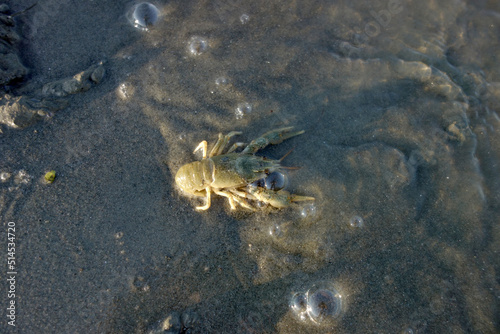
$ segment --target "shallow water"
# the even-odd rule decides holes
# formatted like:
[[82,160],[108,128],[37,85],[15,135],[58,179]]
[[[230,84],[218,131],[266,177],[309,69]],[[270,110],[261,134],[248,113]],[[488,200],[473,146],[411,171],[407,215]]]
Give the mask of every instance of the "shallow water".
[[[106,72],[103,82],[84,93],[69,97],[70,106],[30,128],[19,130],[3,127],[0,136],[0,212],[2,249],[6,249],[8,222],[16,223],[16,328],[7,324],[7,270],[1,270],[1,332],[37,333],[50,332],[148,333],[160,319],[183,314],[193,333],[493,333],[499,330],[500,173],[499,54],[500,6],[492,2],[439,1],[336,1],[292,2],[157,1],[160,14],[155,24],[138,30],[129,21],[130,9],[140,2],[45,0],[15,19],[22,36],[21,58],[32,74],[16,93],[25,94],[48,82],[71,76],[104,59]],[[282,163],[301,168],[288,170],[288,191],[317,198],[312,207],[305,203],[281,211],[250,213],[230,210],[228,201],[217,196],[206,213],[193,210],[201,201],[183,196],[175,187],[174,174],[184,164],[200,158],[192,152],[201,140],[215,141],[219,132],[244,131],[234,140],[248,142],[268,130],[288,126],[306,130],[305,134],[263,151],[266,156],[278,158],[294,148]],[[334,290],[342,299],[340,315],[315,323],[307,312],[301,317],[289,306],[295,293],[321,297],[319,303],[333,297],[317,287]],[[14,12],[30,6],[30,1],[7,2]],[[43,175],[53,169],[58,174],[53,184],[43,183]]]

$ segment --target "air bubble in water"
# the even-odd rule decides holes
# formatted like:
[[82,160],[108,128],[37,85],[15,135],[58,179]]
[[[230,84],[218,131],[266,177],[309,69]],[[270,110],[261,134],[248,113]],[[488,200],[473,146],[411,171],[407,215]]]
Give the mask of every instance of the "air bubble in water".
[[147,2],[143,2],[132,7],[127,16],[130,22],[137,28],[141,30],[147,31],[159,21],[160,14],[160,10],[156,6],[152,4]]
[[243,24],[249,23],[248,22],[250,18],[248,14],[242,14],[240,17],[240,22]]
[[192,36],[188,42],[188,47],[189,53],[195,56],[196,56],[200,55],[208,50],[208,41],[205,39],[201,37],[197,36]]
[[364,221],[362,217],[355,215],[350,220],[350,226],[354,228],[360,228],[364,226]]
[[324,281],[312,285],[307,292],[298,291],[293,294],[289,304],[290,309],[297,318],[302,321],[312,323],[321,326],[331,326],[341,315],[345,307],[342,296],[331,282]]
[[292,297],[289,305],[293,313],[297,316],[299,320],[304,321],[308,318],[307,311],[307,298],[305,294],[301,293],[295,293]]
[[5,172],[0,172],[0,180],[1,182],[5,182],[11,177],[11,173]]
[[314,287],[307,292],[307,313],[309,317],[314,323],[321,324],[330,322],[335,319],[340,315],[342,308],[342,296],[333,288],[328,289],[319,287]]
[[254,188],[258,187],[263,188],[265,187],[265,179],[259,179],[255,181],[250,184],[249,187],[254,187]]
[[220,87],[221,87],[225,86],[229,84],[229,80],[225,77],[221,76],[222,77],[218,77],[215,81],[215,84]]
[[283,173],[278,171],[277,171],[270,173],[265,179],[265,188],[271,190],[277,191],[282,189],[286,187],[288,180],[287,176]]
[[288,183],[288,177],[284,172],[276,171],[269,174],[264,178],[256,180],[249,185],[252,187],[258,187],[265,188],[269,190],[278,191],[286,187]]
[[308,205],[304,205],[301,209],[300,214],[303,219],[309,219],[315,217],[317,213],[317,209],[315,205],[313,204],[306,204]]
[[269,231],[269,235],[277,239],[283,237],[285,233],[282,224],[279,223],[275,223],[270,227]]

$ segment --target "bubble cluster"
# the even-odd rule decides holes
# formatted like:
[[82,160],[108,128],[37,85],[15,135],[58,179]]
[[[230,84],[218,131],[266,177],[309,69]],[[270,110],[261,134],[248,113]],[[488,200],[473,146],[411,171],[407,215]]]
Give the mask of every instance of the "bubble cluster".
[[0,172],[0,181],[3,183],[10,183],[10,186],[8,188],[9,191],[14,191],[19,189],[23,186],[29,184],[33,178],[34,177],[30,175],[23,169],[13,173],[5,172]]
[[135,90],[133,86],[129,83],[128,82],[124,82],[118,85],[116,92],[119,98],[123,100],[129,100],[132,96],[133,95]]
[[306,293],[298,292],[293,294],[289,305],[291,310],[298,319],[305,322],[309,321],[318,325],[329,325],[341,316],[343,308],[343,302],[341,294],[336,290],[332,283],[325,282],[313,285]]
[[21,171],[20,169],[14,177],[14,183],[17,184],[28,184],[30,181],[32,177],[32,176],[28,174],[25,170],[22,169]]
[[199,36],[194,36],[189,39],[188,44],[188,49],[190,54],[196,56],[200,55],[208,50],[208,42],[206,39]]
[[133,24],[133,26],[141,30],[148,31],[150,28],[158,23],[160,15],[160,10],[156,6],[148,2],[144,2],[133,6],[127,15],[128,20]]
[[235,111],[236,119],[241,119],[246,115],[252,112],[252,106],[249,102],[238,103],[236,110]]
[[356,215],[351,218],[349,223],[351,227],[356,228],[360,228],[364,226],[364,221],[362,217]]

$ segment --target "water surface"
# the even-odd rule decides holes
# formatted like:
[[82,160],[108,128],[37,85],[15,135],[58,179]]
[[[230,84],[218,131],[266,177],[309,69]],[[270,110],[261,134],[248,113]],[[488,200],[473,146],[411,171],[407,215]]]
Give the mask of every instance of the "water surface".
[[[499,47],[500,7],[488,1],[274,1],[154,1],[160,12],[154,23],[138,29],[129,21],[130,9],[140,2],[44,0],[15,20],[22,36],[21,59],[32,72],[16,93],[26,95],[48,82],[71,76],[104,59],[107,72],[104,81],[87,92],[68,97],[69,107],[23,131],[3,127],[0,142],[0,194],[1,242],[5,246],[8,221],[16,223],[17,291],[16,329],[6,324],[6,270],[2,270],[2,331],[25,333],[51,332],[146,333],[158,321],[173,315],[193,315],[192,333],[493,333],[499,330],[498,273],[500,186],[499,170],[500,146],[498,107],[500,96]],[[174,174],[182,165],[200,158],[191,151],[204,139],[213,144],[219,132],[243,131],[235,140],[249,142],[266,131],[288,125],[306,132],[261,153],[277,159],[293,148],[283,163],[301,168],[288,170],[290,192],[317,198],[313,208],[301,204],[282,211],[232,212],[226,199],[216,197],[206,213],[193,210],[201,201],[183,196],[175,187]],[[330,289],[342,297],[340,314],[314,323],[308,314],[300,318],[289,305],[295,293],[309,294],[307,300],[330,301]],[[58,172],[54,184],[46,185],[41,179],[49,169]],[[14,12],[30,6],[30,1],[7,2]]]

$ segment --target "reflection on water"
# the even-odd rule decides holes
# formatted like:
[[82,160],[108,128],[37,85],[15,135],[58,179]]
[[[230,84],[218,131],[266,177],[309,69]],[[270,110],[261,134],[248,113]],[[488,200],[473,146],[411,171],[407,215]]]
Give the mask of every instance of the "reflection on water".
[[[379,1],[294,2],[168,2],[161,10],[164,15],[140,11],[144,27],[155,26],[147,34],[128,25],[114,32],[125,40],[117,49],[107,49],[111,76],[95,100],[74,104],[85,117],[62,114],[60,123],[41,126],[40,140],[30,139],[31,132],[18,132],[19,144],[1,145],[8,159],[0,162],[1,220],[27,221],[31,232],[21,240],[24,257],[34,259],[24,277],[41,275],[52,292],[50,299],[34,284],[25,286],[26,309],[33,314],[37,304],[55,310],[58,303],[91,313],[74,326],[85,328],[91,320],[110,333],[164,331],[203,333],[324,333],[328,331],[352,333],[384,332],[405,333],[475,332],[490,333],[498,331],[498,270],[500,187],[500,117],[500,73],[494,56],[500,52],[498,9],[461,1]],[[261,153],[276,158],[293,149],[286,161],[291,168],[286,175],[269,175],[261,185],[316,197],[314,204],[302,204],[286,210],[251,213],[230,211],[226,200],[214,198],[210,212],[194,212],[194,204],[180,197],[172,179],[181,165],[196,159],[190,150],[203,140],[213,142],[218,132],[243,131],[238,139],[247,142],[265,131],[291,125],[306,131],[303,135]],[[50,188],[34,183],[13,182],[21,171],[38,178],[38,164],[43,172],[50,165],[59,174]],[[33,317],[47,331],[64,322]],[[68,146],[76,147],[72,162],[58,160]],[[126,19],[127,8],[115,8],[108,15]],[[52,224],[35,224],[40,216]],[[86,139],[68,145],[68,138]],[[41,205],[56,198],[56,206]]]

